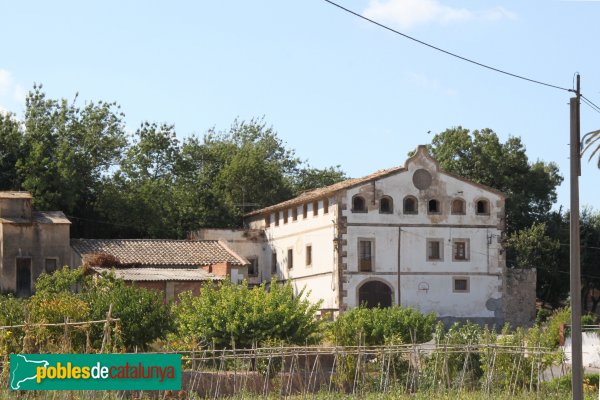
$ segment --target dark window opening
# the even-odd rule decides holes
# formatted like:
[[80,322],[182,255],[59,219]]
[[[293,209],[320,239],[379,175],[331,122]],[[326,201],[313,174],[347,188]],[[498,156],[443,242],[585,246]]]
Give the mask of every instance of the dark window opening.
[[265,223],[265,227],[269,227],[270,225],[270,214],[266,216],[265,217],[264,219]]
[[440,213],[440,204],[438,200],[432,199],[428,201],[428,212],[431,213]]
[[307,204],[303,204],[303,218],[306,219],[307,217],[308,210],[308,206]]
[[477,201],[477,214],[489,214],[489,203],[485,200],[481,200]]
[[404,200],[403,210],[405,214],[416,214],[417,212],[417,205],[418,207],[417,200],[413,197],[406,197]]
[[312,264],[312,247],[313,246],[310,245],[306,246],[306,264],[307,266],[311,266]]
[[274,224],[275,226],[279,226],[279,213],[278,211],[274,213]]
[[287,268],[289,269],[293,269],[293,249],[288,249],[287,254]]
[[392,213],[393,211],[393,203],[391,198],[389,197],[384,197],[380,199],[380,213]]
[[16,293],[17,297],[27,297],[31,296],[31,258],[17,258],[16,261],[17,272],[16,275]]
[[318,214],[318,201],[314,201],[316,202],[313,202],[313,216],[317,216]]
[[292,210],[292,219],[293,221],[297,221],[298,216],[298,212],[297,207],[294,207]]
[[328,213],[329,201],[328,199],[324,199],[323,202],[324,215]]
[[352,200],[352,211],[355,212],[366,212],[365,204],[365,200],[360,196],[354,196]]
[[259,276],[258,275],[258,259],[256,258],[248,258],[248,260],[250,263],[248,267],[248,276],[253,277]]
[[277,253],[275,252],[272,253],[271,262],[271,272],[272,274],[276,274],[277,272]]
[[392,306],[392,290],[387,284],[377,281],[370,281],[362,285],[359,289],[359,304],[368,308],[372,308],[379,307],[383,308]]
[[283,223],[286,224],[288,223],[288,212],[289,210],[285,209],[287,210],[283,210]]

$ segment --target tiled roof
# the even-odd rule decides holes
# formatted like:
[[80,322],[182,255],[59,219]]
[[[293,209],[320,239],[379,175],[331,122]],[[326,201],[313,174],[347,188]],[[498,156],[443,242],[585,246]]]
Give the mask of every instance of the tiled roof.
[[246,216],[250,216],[265,213],[292,206],[302,204],[308,202],[317,200],[333,194],[341,190],[350,188],[370,181],[374,179],[378,179],[398,172],[404,171],[405,167],[396,167],[382,170],[380,170],[364,177],[350,179],[325,187],[312,190],[305,192],[294,198],[271,206],[248,213]]
[[121,268],[117,269],[97,268],[91,268],[96,272],[100,273],[114,271],[116,277],[128,281],[204,281],[223,280],[223,277],[219,277],[198,268],[159,268],[148,267],[144,268]]
[[71,239],[71,247],[83,257],[84,255],[107,254],[116,257],[121,264],[131,265],[171,267],[176,266],[194,266],[209,265],[227,262],[233,265],[245,265],[250,263],[245,259],[234,252],[224,243],[216,240],[175,240],[153,239]]
[[0,222],[4,223],[15,224],[29,224],[33,223],[44,224],[71,224],[70,220],[66,217],[64,213],[60,211],[33,211],[31,220],[27,218],[13,217],[8,217],[0,218]]

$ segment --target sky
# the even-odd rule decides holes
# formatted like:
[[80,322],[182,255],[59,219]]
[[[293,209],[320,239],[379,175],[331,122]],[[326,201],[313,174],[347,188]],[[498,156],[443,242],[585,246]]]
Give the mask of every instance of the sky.
[[[360,177],[381,169],[401,165],[416,145],[429,143],[435,134],[459,125],[472,130],[491,127],[504,142],[509,136],[520,136],[530,159],[557,163],[565,180],[558,190],[557,208],[569,209],[569,92],[521,80],[467,63],[409,40],[349,14],[323,0],[283,1],[279,0],[163,1],[0,1],[0,109],[22,116],[25,96],[35,83],[41,83],[48,97],[73,99],[78,92],[78,101],[115,101],[122,107],[128,130],[133,131],[144,121],[174,124],[179,138],[204,135],[208,129],[227,130],[236,119],[262,118],[296,154],[314,167],[340,166],[350,177]],[[516,0],[453,1],[449,0],[339,0],[338,4],[427,43],[493,67],[563,88],[572,89],[575,72],[581,74],[582,94],[600,107],[600,1]],[[600,210],[600,169],[584,155],[580,185],[581,204]],[[600,113],[582,103],[581,110],[581,133],[600,129]]]

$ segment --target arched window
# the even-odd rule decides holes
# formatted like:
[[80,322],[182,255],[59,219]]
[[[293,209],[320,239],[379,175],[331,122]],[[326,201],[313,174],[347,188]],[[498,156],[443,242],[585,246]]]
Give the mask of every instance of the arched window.
[[431,199],[428,203],[428,213],[432,214],[436,214],[441,212],[440,206],[440,202],[439,201],[435,199]]
[[403,203],[403,210],[404,214],[417,214],[418,212],[418,202],[416,198],[412,196],[408,196],[404,198]]
[[490,212],[489,205],[489,201],[485,199],[481,199],[477,201],[476,206],[476,213],[479,214],[484,215],[488,215]]
[[352,212],[366,212],[365,201],[363,197],[358,195],[355,195],[352,199]]
[[465,213],[465,201],[462,199],[454,199],[452,202],[451,213],[454,214],[464,215]]
[[392,303],[392,289],[385,283],[378,281],[368,281],[359,288],[358,299],[360,304],[365,306],[368,308],[383,307],[391,307]]
[[385,196],[380,199],[380,207],[379,209],[380,213],[387,213],[385,214],[393,213],[393,202],[392,198],[388,196]]

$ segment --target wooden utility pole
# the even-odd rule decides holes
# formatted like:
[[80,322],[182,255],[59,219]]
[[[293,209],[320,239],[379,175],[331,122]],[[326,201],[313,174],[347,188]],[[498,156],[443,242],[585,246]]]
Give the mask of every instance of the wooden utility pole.
[[571,356],[572,374],[572,400],[583,400],[583,372],[582,349],[581,314],[581,284],[580,261],[580,240],[579,217],[579,178],[581,174],[580,117],[580,75],[577,73],[576,96],[570,99],[570,275],[571,321],[571,328],[572,352]]

